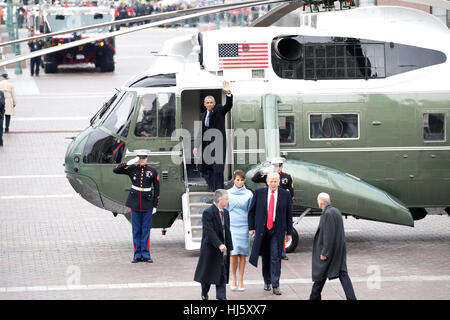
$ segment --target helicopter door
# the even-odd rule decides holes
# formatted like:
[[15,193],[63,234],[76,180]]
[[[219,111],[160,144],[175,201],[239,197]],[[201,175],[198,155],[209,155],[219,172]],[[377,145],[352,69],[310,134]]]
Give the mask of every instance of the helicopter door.
[[[222,89],[199,89],[195,90],[184,90],[181,94],[181,127],[189,132],[191,138],[189,150],[186,150],[186,166],[187,176],[184,180],[188,179],[188,185],[195,186],[206,186],[207,184],[201,173],[201,167],[199,159],[194,157],[192,151],[194,147],[195,129],[195,122],[200,121],[201,113],[206,110],[203,104],[204,98],[207,96],[213,96],[218,103],[224,101],[225,97],[222,92]],[[231,178],[232,170],[230,162],[231,146],[232,139],[227,136],[226,164],[224,170],[224,177],[225,181],[229,181]],[[229,112],[226,117],[225,124],[227,131],[231,129],[231,112]]]

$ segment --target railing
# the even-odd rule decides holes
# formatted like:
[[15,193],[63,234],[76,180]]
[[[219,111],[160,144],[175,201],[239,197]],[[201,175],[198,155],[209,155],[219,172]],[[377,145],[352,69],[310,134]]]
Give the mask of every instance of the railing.
[[186,161],[186,153],[185,148],[184,139],[185,138],[181,137],[182,141],[181,146],[182,144],[182,156],[184,175],[184,180],[186,192],[189,194],[189,190],[188,177]]

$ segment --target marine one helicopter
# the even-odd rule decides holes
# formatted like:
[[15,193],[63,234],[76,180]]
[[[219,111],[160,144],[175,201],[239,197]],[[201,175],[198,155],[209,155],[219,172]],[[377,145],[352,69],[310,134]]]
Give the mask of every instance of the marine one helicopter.
[[[153,228],[169,228],[181,212],[183,216],[186,249],[199,249],[201,234],[201,212],[210,196],[206,183],[199,173],[198,160],[191,152],[204,97],[210,95],[223,102],[222,80],[230,81],[234,99],[233,107],[226,122],[228,130],[225,170],[225,186],[232,187],[232,171],[242,168],[247,174],[247,186],[252,189],[261,186],[252,183],[250,178],[259,170],[267,170],[270,158],[285,157],[284,170],[292,176],[295,186],[294,213],[299,217],[317,214],[316,197],[319,192],[328,192],[344,214],[359,218],[409,226],[426,216],[428,207],[444,207],[450,215],[450,144],[449,140],[450,88],[448,83],[450,46],[450,30],[430,14],[409,8],[385,6],[330,10],[331,3],[325,2],[326,11],[307,10],[299,15],[299,25],[290,27],[268,27],[280,17],[304,4],[318,6],[322,1],[287,2],[258,20],[249,28],[236,28],[194,33],[168,40],[148,70],[127,81],[117,93],[104,104],[91,120],[90,126],[72,140],[65,157],[65,168],[68,180],[76,191],[88,202],[117,214],[130,214],[124,204],[130,187],[128,179],[111,173],[115,166],[134,157],[138,149],[151,149],[149,162],[160,174],[160,204],[153,220]],[[295,233],[286,251],[295,251],[299,235]],[[219,6],[193,15],[207,14],[224,8]],[[182,20],[184,16],[160,21],[153,24]]]

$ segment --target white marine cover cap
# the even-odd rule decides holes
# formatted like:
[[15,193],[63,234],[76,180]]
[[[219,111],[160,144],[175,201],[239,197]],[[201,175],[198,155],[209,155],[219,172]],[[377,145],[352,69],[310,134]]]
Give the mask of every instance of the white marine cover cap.
[[147,158],[150,153],[150,150],[144,149],[139,149],[134,151],[136,154],[136,156],[147,156]]

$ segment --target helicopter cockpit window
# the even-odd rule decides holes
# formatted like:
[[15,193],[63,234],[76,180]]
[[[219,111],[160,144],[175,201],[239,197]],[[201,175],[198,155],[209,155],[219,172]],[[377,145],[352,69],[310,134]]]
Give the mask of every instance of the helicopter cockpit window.
[[137,87],[167,87],[176,86],[176,76],[175,72],[170,74],[161,74],[150,76],[146,76],[133,81],[127,85],[134,88]]
[[310,126],[310,131],[309,135],[311,140],[320,139],[359,139],[359,118],[358,114],[310,114],[309,118]]
[[159,93],[157,94],[146,94],[142,97],[140,109],[136,124],[135,133],[136,137],[170,137],[175,128],[175,93]]
[[278,119],[279,131],[280,143],[283,144],[291,144],[295,143],[295,125],[294,116],[279,116]]
[[108,129],[115,133],[120,135],[124,137],[127,137],[132,115],[134,110],[136,92],[127,92],[117,104],[113,111],[109,114],[106,120],[103,125]]
[[423,116],[423,133],[424,141],[431,142],[445,142],[445,113],[425,113]]
[[101,129],[97,129],[91,133],[87,141],[83,151],[83,162],[87,164],[105,164],[120,163],[124,152],[124,142],[108,134]]
[[114,94],[112,98],[111,98],[106,102],[105,102],[96,114],[91,118],[90,123],[92,125],[97,122],[97,121],[102,119],[109,109],[113,104],[116,100],[119,94],[119,92],[118,92]]

